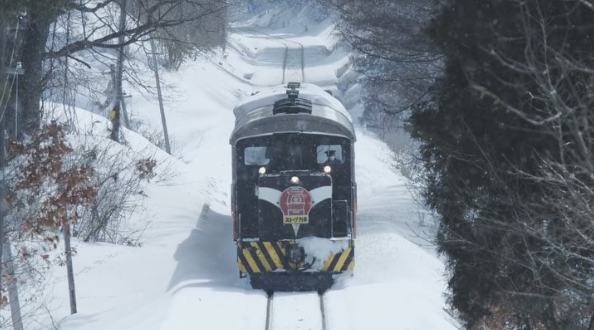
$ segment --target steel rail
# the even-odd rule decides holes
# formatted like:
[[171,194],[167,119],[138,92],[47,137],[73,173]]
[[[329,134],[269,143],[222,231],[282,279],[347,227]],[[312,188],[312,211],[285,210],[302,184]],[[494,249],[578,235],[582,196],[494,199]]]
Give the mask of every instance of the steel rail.
[[[265,326],[265,330],[273,330],[273,305],[274,291],[267,291],[267,302],[266,313]],[[321,316],[322,330],[329,330],[327,323],[328,323],[326,306],[325,301],[324,293],[320,292],[318,294],[320,305],[319,305]]]
[[302,77],[301,82],[305,83],[305,47],[300,43],[296,41],[287,39],[269,34],[263,31],[251,28],[247,28],[246,30],[254,32],[258,34],[265,35],[272,39],[276,40],[280,43],[285,46],[285,52],[283,62],[283,73],[282,84],[286,83],[287,70],[288,58],[290,49],[286,42],[290,42],[296,44],[300,47],[301,53],[300,55],[301,59],[301,69]]
[[318,293],[320,300],[320,306],[322,325],[322,330],[328,330],[327,323],[327,313],[325,304],[324,293],[320,293],[322,292]]
[[272,330],[272,325],[273,317],[272,319],[273,303],[273,298],[274,292],[272,291],[267,291],[267,297],[268,295],[267,304],[265,327],[265,330]]

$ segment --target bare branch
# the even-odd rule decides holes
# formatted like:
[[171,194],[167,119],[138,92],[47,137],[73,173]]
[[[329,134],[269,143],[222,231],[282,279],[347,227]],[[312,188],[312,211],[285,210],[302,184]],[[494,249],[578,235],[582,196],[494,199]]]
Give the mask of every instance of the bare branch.
[[97,3],[94,7],[88,7],[85,5],[72,2],[69,3],[69,10],[74,10],[85,13],[94,13],[114,2],[116,0],[105,0],[107,1]]

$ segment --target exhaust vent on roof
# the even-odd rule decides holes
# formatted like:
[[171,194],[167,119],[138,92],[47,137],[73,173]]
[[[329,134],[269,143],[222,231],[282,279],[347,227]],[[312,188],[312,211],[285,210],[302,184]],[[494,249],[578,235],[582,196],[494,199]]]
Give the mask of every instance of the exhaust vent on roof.
[[291,114],[301,113],[305,113],[312,114],[312,102],[309,100],[303,98],[299,98],[299,91],[300,83],[296,82],[290,82],[287,86],[287,92],[286,90],[287,97],[286,99],[282,99],[275,102],[273,108],[273,114],[275,115],[280,113]]

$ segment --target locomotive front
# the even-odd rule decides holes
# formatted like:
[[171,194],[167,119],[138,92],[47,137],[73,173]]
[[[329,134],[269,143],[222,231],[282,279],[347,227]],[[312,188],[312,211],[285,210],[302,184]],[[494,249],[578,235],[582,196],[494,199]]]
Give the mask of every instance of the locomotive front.
[[232,210],[234,226],[234,238],[237,243],[237,262],[241,276],[249,276],[253,287],[269,290],[324,290],[331,286],[335,275],[354,269],[354,252],[356,189],[354,178],[354,133],[350,118],[340,103],[314,85],[301,86],[294,83],[289,84],[285,94],[272,93],[255,97],[253,101],[236,111],[237,120],[232,139],[234,165],[233,169]]

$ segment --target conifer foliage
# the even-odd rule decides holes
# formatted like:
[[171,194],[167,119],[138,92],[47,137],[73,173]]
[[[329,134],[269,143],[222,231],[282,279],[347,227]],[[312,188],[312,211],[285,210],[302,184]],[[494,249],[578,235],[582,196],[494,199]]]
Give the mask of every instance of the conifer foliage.
[[593,128],[594,86],[594,2],[590,0],[448,0],[429,28],[428,33],[444,54],[444,75],[432,86],[431,99],[416,108],[409,121],[411,134],[422,142],[422,155],[428,173],[425,197],[428,204],[439,213],[440,225],[437,239],[440,251],[447,255],[450,269],[450,303],[469,329],[594,329],[594,211],[591,206],[594,201],[594,132]]

